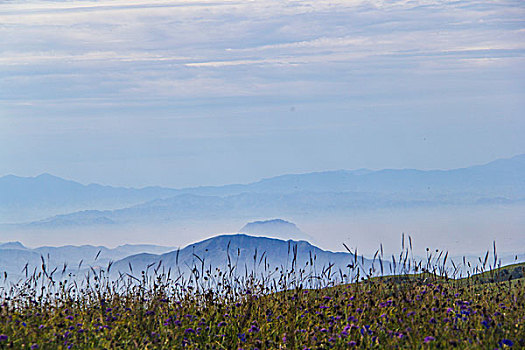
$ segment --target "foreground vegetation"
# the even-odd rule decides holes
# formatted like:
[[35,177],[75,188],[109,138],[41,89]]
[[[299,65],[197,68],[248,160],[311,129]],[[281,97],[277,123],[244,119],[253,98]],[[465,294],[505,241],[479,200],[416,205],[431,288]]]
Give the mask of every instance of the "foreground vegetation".
[[445,258],[423,268],[414,262],[409,270],[405,260],[404,273],[382,277],[372,277],[372,271],[364,277],[356,259],[345,274],[340,270],[340,277],[349,279],[351,283],[335,284],[328,268],[317,274],[307,273],[307,268],[299,269],[292,264],[289,269],[270,270],[266,268],[259,274],[235,274],[235,266],[224,272],[195,266],[190,275],[171,277],[172,270],[164,271],[160,265],[141,273],[140,278],[123,273],[117,280],[107,277],[111,266],[103,270],[92,269],[81,283],[73,278],[56,280],[43,263],[41,271],[30,276],[23,282],[4,286],[0,298],[0,348],[52,349],[123,348],[161,349],[168,348],[209,349],[293,349],[410,348],[446,349],[451,348],[525,348],[525,289],[523,277],[524,264],[491,270],[465,278],[449,278]]

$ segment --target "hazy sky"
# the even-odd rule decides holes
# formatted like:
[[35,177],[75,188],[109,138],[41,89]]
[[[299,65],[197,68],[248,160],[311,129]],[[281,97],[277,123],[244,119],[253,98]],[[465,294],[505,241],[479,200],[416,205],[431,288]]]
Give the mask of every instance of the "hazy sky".
[[139,186],[157,184],[178,187],[191,185],[245,182],[283,173],[338,169],[405,167],[426,168],[451,168],[480,163],[525,152],[525,1],[447,1],[425,0],[401,1],[320,0],[202,1],[138,0],[66,1],[17,1],[0,3],[0,174],[34,175],[45,172],[85,182]]

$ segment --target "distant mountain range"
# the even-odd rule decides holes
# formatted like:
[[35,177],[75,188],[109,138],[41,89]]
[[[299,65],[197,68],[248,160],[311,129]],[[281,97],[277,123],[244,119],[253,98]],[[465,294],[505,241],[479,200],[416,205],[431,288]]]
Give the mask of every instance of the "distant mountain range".
[[250,184],[200,187],[177,189],[154,187],[139,189],[94,185],[84,185],[45,174],[34,178],[23,178],[10,175],[0,178],[0,223],[22,223],[22,227],[43,227],[47,228],[135,223],[167,222],[175,220],[192,219],[274,217],[297,214],[329,213],[382,208],[451,205],[476,205],[525,203],[525,154],[508,159],[502,159],[483,165],[451,170],[431,170],[427,171],[408,169],[371,171],[366,169],[351,171],[344,170],[280,176],[266,179]]
[[0,178],[0,222],[24,221],[73,211],[91,209],[112,209],[124,207],[159,198],[165,198],[178,194],[176,190],[158,187],[149,187],[140,189],[106,186],[95,184],[85,185],[48,174],[44,174],[34,177],[20,177],[12,175],[8,175]]
[[76,246],[71,245],[58,247],[47,246],[35,248],[31,248],[25,247],[21,242],[7,242],[0,245],[0,273],[7,272],[12,280],[21,278],[26,275],[23,267],[28,266],[27,272],[31,274],[35,268],[41,268],[43,258],[47,266],[47,271],[50,272],[57,267],[57,271],[61,272],[65,265],[65,273],[76,273],[81,269],[90,266],[105,266],[111,261],[118,260],[137,253],[153,253],[158,254],[173,250],[173,247],[166,247],[154,245],[122,245],[115,248],[109,248],[102,246],[94,246],[90,245]]
[[[304,241],[287,241],[264,237],[257,237],[239,234],[217,236],[203,241],[191,244],[181,250],[174,250],[174,248],[148,245],[126,245],[111,249],[100,246],[75,246],[28,248],[18,242],[0,243],[0,274],[7,272],[10,282],[25,278],[26,263],[29,276],[35,271],[41,271],[42,259],[44,259],[48,274],[55,270],[55,277],[59,279],[71,273],[81,279],[91,266],[96,269],[106,267],[110,261],[114,261],[111,269],[114,277],[118,276],[118,272],[134,274],[138,276],[150,266],[159,266],[160,261],[164,268],[189,274],[192,268],[197,265],[213,270],[218,268],[225,272],[230,266],[235,266],[239,273],[255,271],[273,270],[277,267],[290,268],[295,254],[297,267],[314,269],[318,272],[332,264],[332,272],[348,269],[347,265],[357,263],[353,255],[349,253],[325,251]],[[358,265],[368,268],[371,263],[368,259],[359,258]]]
[[112,270],[124,272],[135,273],[146,270],[150,266],[162,266],[166,269],[179,270],[187,274],[195,267],[213,272],[217,268],[224,272],[228,270],[230,266],[235,266],[236,272],[241,275],[247,272],[255,271],[256,272],[273,271],[277,268],[291,269],[295,255],[296,268],[312,269],[319,273],[324,269],[332,265],[332,273],[338,273],[339,269],[343,271],[348,271],[348,265],[356,264],[367,269],[371,266],[371,261],[360,257],[357,262],[352,253],[326,251],[316,247],[305,241],[282,240],[264,237],[256,237],[243,234],[217,236],[206,240],[189,245],[183,249],[162,254],[139,254],[128,257],[114,263]]

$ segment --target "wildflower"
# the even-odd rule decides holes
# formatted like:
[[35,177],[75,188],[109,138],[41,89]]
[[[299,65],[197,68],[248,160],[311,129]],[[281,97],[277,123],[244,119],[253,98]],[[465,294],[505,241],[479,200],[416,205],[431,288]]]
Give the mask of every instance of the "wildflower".
[[432,336],[428,336],[424,338],[424,343],[428,343],[435,340],[436,339]]
[[429,321],[429,323],[434,324],[438,323],[437,322],[435,318],[433,316]]
[[220,327],[226,326],[228,324],[224,321],[220,321],[222,322],[219,322],[217,326]]
[[0,334],[0,341],[6,341],[8,340],[8,336],[3,334]]
[[505,345],[509,347],[512,347],[514,344],[511,340],[507,339],[502,339],[501,342],[501,344]]
[[196,333],[194,329],[192,328],[187,328],[185,331],[186,334],[191,334],[189,333],[194,334]]
[[351,347],[355,347],[357,345],[355,341],[350,341],[349,343],[348,341],[348,345]]
[[30,346],[31,350],[38,349],[39,348],[38,344],[34,344]]
[[321,332],[325,333],[329,331],[325,328],[321,328],[320,331]]
[[259,328],[255,325],[252,325],[248,331],[250,333],[255,333],[259,332]]

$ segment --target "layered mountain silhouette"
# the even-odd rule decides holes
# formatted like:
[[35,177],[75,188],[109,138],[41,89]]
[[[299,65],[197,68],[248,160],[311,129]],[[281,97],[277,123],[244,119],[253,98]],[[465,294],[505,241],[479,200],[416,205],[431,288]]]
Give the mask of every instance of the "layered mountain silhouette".
[[238,275],[252,272],[261,273],[275,271],[275,269],[291,269],[294,262],[297,268],[311,269],[318,273],[328,268],[334,273],[348,270],[350,265],[360,266],[362,271],[371,267],[371,261],[361,257],[356,260],[353,254],[344,252],[334,252],[323,250],[305,241],[283,240],[264,237],[258,237],[242,234],[216,236],[197,243],[191,244],[182,249],[162,254],[139,254],[128,257],[114,263],[112,270],[129,273],[137,273],[152,267],[162,266],[165,270],[179,271],[187,274],[196,268],[201,271],[211,271],[212,273],[218,269],[224,272],[229,271],[233,267]]
[[111,261],[118,260],[137,253],[162,253],[173,250],[173,247],[166,247],[155,245],[122,245],[115,248],[109,248],[102,246],[82,245],[84,246],[74,246],[70,245],[58,247],[46,246],[35,248],[31,248],[25,247],[21,242],[7,242],[0,245],[0,273],[6,272],[11,280],[22,278],[28,273],[29,275],[36,269],[41,269],[43,262],[46,266],[48,274],[56,268],[57,277],[80,271],[90,266],[105,266]]
[[234,269],[236,273],[273,271],[277,268],[282,269],[290,269],[294,263],[297,268],[305,268],[309,271],[319,273],[328,268],[331,273],[348,270],[348,265],[359,266],[361,270],[370,268],[371,261],[360,256],[357,260],[352,253],[334,252],[323,250],[305,241],[282,240],[264,237],[256,237],[243,234],[217,236],[191,244],[181,249],[149,245],[125,245],[112,249],[101,246],[72,246],[28,248],[17,242],[0,244],[0,273],[7,273],[11,281],[24,278],[26,274],[30,275],[34,271],[41,271],[42,263],[45,262],[47,274],[53,272],[57,279],[67,277],[70,273],[81,280],[90,269],[106,268],[112,260],[111,272],[114,278],[122,273],[140,276],[142,271],[146,271],[153,266],[162,266],[166,272],[169,268],[174,273],[190,274],[195,267],[212,271],[219,269],[224,272]]
[[248,184],[174,189],[155,187],[139,189],[92,185],[83,185],[46,174],[33,178],[23,178],[10,175],[0,178],[0,223],[25,222],[24,226],[53,228],[67,226],[112,225],[126,223],[136,223],[167,222],[175,220],[188,219],[275,217],[297,214],[309,215],[316,213],[396,207],[413,207],[447,205],[473,205],[525,203],[525,154],[508,159],[502,159],[483,165],[451,170],[431,170],[427,171],[408,169],[372,171],[368,170],[348,171],[344,170],[280,176]]

